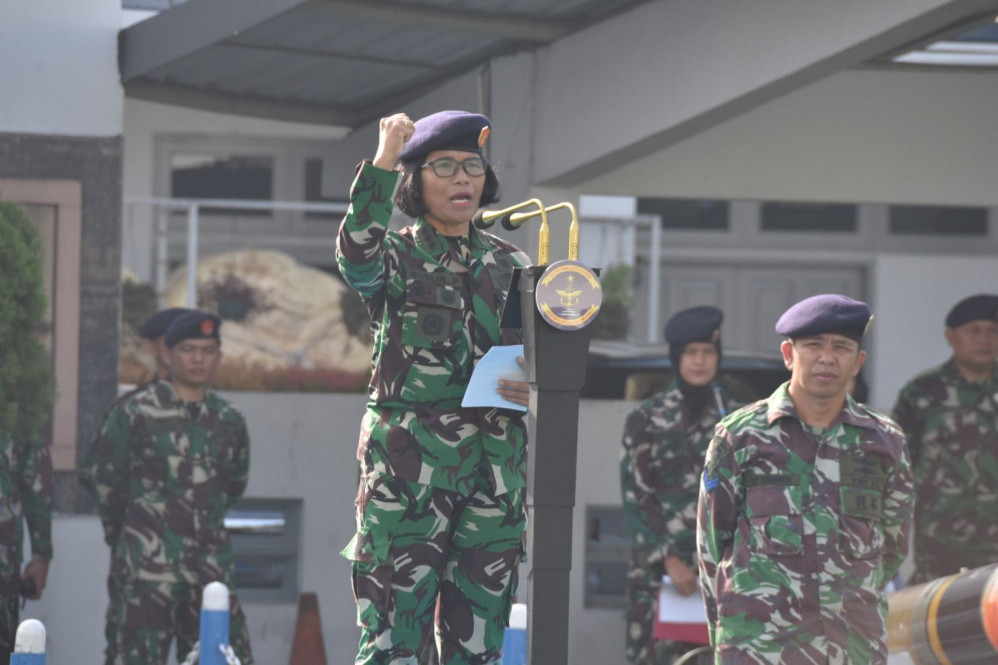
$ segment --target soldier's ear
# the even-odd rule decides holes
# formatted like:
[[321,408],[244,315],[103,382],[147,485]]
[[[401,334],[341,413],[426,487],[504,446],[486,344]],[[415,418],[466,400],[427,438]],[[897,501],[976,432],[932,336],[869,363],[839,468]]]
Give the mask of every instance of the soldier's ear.
[[787,369],[792,371],[794,356],[794,348],[792,340],[786,338],[781,344],[780,348],[784,363]]

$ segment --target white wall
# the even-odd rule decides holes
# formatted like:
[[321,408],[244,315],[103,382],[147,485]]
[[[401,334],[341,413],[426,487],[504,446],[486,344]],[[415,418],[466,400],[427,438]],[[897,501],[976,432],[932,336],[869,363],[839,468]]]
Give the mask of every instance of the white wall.
[[3,2],[0,24],[0,117],[0,132],[84,136],[116,136],[121,134],[123,90],[119,82],[117,60],[117,33],[121,23],[121,0],[35,0],[24,2]]
[[845,71],[750,110],[741,115],[646,158],[631,162],[582,186],[587,193],[690,197],[968,205],[994,206],[998,201],[993,184],[998,176],[998,132],[994,131],[993,109],[998,107],[998,72],[945,72],[861,70]]
[[874,271],[872,304],[876,317],[871,331],[875,350],[869,359],[874,380],[871,403],[876,408],[889,413],[901,387],[914,376],[943,362],[951,356],[950,348],[943,337],[945,316],[954,304],[968,295],[998,292],[998,261],[995,257],[883,255],[877,258]]

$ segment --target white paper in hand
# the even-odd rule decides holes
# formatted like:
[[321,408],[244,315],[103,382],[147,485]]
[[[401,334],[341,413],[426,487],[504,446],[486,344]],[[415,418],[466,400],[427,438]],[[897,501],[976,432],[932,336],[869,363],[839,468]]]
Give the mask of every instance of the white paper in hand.
[[509,379],[519,381],[526,381],[524,373],[517,363],[516,358],[523,355],[523,345],[513,345],[509,346],[494,346],[483,357],[475,367],[462,401],[462,407],[498,407],[526,411],[526,407],[507,400],[496,392],[499,379]]

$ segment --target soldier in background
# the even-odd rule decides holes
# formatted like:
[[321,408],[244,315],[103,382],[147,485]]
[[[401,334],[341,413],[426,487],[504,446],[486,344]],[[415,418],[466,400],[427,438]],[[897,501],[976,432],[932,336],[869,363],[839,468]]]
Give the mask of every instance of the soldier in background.
[[164,337],[171,324],[181,315],[193,310],[185,308],[167,308],[156,312],[143,323],[138,332],[139,336],[146,341],[146,349],[155,358],[155,373],[148,381],[160,380],[167,378],[169,371],[169,349],[164,342]]
[[[478,207],[498,200],[498,180],[482,153],[491,128],[485,115],[443,110],[413,123],[404,113],[381,119],[378,150],[373,161],[361,164],[351,190],[351,206],[338,232],[336,258],[345,281],[361,295],[371,316],[375,342],[372,379],[357,452],[362,472],[357,500],[357,533],[342,554],[352,561],[352,578],[362,634],[356,664],[422,663],[432,654],[434,630],[442,665],[496,663],[515,590],[525,524],[526,428],[521,411],[497,408],[462,408],[461,402],[475,363],[494,345],[520,343],[515,331],[500,331],[499,320],[513,268],[527,263],[527,257],[512,245],[469,224]],[[506,381],[496,390],[508,399],[526,406],[529,386],[522,381]],[[397,233],[386,229],[394,202],[415,221]]]
[[[232,548],[223,521],[226,512],[242,494],[247,484],[249,465],[249,439],[243,415],[209,388],[211,378],[221,358],[219,320],[214,314],[192,311],[175,318],[163,338],[168,351],[169,379],[153,382],[111,410],[93,449],[98,506],[106,541],[111,548],[106,665],[164,665],[174,636],[177,641],[178,660],[185,658],[198,638],[201,593],[206,584],[219,580],[233,590]],[[231,595],[230,643],[243,664],[252,663],[247,626],[237,598]]]
[[[52,465],[49,445],[40,438],[21,441],[9,434],[0,434],[0,663],[9,663],[19,619],[19,594],[29,599],[40,599],[46,585],[49,563],[53,554],[51,529],[52,521],[51,507]],[[27,522],[32,555],[32,559],[21,572],[24,527]]]
[[721,354],[720,331],[724,313],[714,307],[697,307],[680,311],[669,319],[664,332],[674,373],[668,389],[642,402],[626,419],[620,473],[622,498],[632,545],[627,587],[626,654],[629,661],[639,665],[666,665],[697,646],[653,639],[652,630],[663,573],[669,576],[681,596],[698,592],[695,533],[698,490],[706,449],[718,420],[742,404],[733,402],[728,392],[717,383]]
[[903,433],[891,420],[854,401],[847,393],[848,382],[859,370],[867,357],[859,346],[872,317],[866,304],[837,295],[821,295],[803,300],[786,311],[775,327],[785,339],[780,348],[792,378],[767,398],[736,411],[721,421],[710,444],[700,490],[697,536],[701,578],[716,663],[857,663],[883,665],[887,658],[885,621],[887,605],[883,589],[906,556],[913,498],[912,478]]
[[[164,335],[174,320],[182,314],[193,311],[185,308],[169,308],[155,312],[143,323],[138,332],[140,337],[146,341],[146,348],[155,360],[155,368],[153,376],[117,398],[107,409],[102,417],[98,437],[103,430],[111,413],[121,404],[146,388],[151,382],[166,379],[169,373],[169,350],[163,341]],[[96,462],[95,457],[96,437],[80,462],[78,477],[80,484],[96,495]]]
[[959,572],[962,567],[973,569],[998,560],[998,295],[977,295],[965,299],[956,304],[946,316],[945,338],[954,351],[952,357],[941,366],[917,376],[901,390],[892,415],[907,435],[917,491],[913,550],[915,569],[911,582],[918,583]]

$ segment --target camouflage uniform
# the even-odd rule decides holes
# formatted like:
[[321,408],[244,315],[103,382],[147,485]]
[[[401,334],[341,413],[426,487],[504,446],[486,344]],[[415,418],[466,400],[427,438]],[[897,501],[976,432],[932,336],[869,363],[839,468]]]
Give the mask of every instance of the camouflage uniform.
[[19,597],[24,529],[24,522],[27,521],[32,553],[34,557],[48,560],[52,558],[51,511],[52,466],[49,446],[39,439],[23,443],[17,442],[8,435],[0,435],[0,658],[4,664],[9,661],[19,618]]
[[[165,663],[172,638],[176,635],[178,660],[187,656],[197,638],[201,590],[211,581],[221,581],[233,590],[232,548],[223,523],[225,513],[245,490],[249,468],[249,441],[245,421],[236,409],[210,390],[202,402],[181,402],[170,382],[160,380],[113,408],[103,426],[89,458],[89,476],[93,478],[106,541],[112,550],[109,590],[106,661],[107,665],[150,665]],[[252,662],[245,619],[233,593],[230,642],[243,664]]]
[[732,413],[721,421],[709,446],[700,492],[697,538],[702,583],[716,663],[819,663],[882,664],[886,662],[885,623],[887,604],[882,589],[906,556],[912,500],[912,478],[903,434],[893,422],[849,398],[833,425],[820,431],[801,422],[784,384],[770,397]]
[[[691,416],[683,405],[683,394],[674,381],[667,390],[646,400],[630,413],[625,424],[620,472],[622,500],[633,546],[628,574],[626,624],[626,655],[628,660],[639,665],[668,664],[691,649],[695,645],[652,639],[654,615],[666,558],[673,554],[696,571],[696,511],[700,477],[707,446],[721,414],[714,396],[705,402],[698,417]],[[725,412],[737,407],[722,389]]]
[[916,569],[911,582],[921,582],[956,573],[963,567],[973,569],[998,560],[998,408],[998,367],[986,382],[970,382],[961,375],[954,361],[950,361],[915,378],[902,388],[892,415],[906,433],[917,488],[913,554]]
[[[444,237],[422,218],[399,232],[387,231],[398,173],[363,164],[351,189],[351,206],[339,231],[336,257],[345,280],[363,297],[371,316],[375,345],[368,405],[362,422],[358,454],[363,473],[357,502],[358,532],[342,554],[352,560],[359,623],[363,630],[357,663],[416,663],[416,654],[426,650],[436,590],[440,584],[441,616],[438,621],[446,663],[490,663],[496,660],[513,593],[524,525],[522,494],[526,478],[526,430],[522,414],[505,409],[461,408],[461,401],[474,364],[493,345],[519,343],[515,331],[500,331],[499,319],[513,267],[528,261],[513,245],[472,227],[466,237]],[[464,614],[459,624],[447,618],[448,605],[461,606]],[[461,535],[475,534],[467,546],[458,542]],[[439,514],[429,520],[426,509]]]

